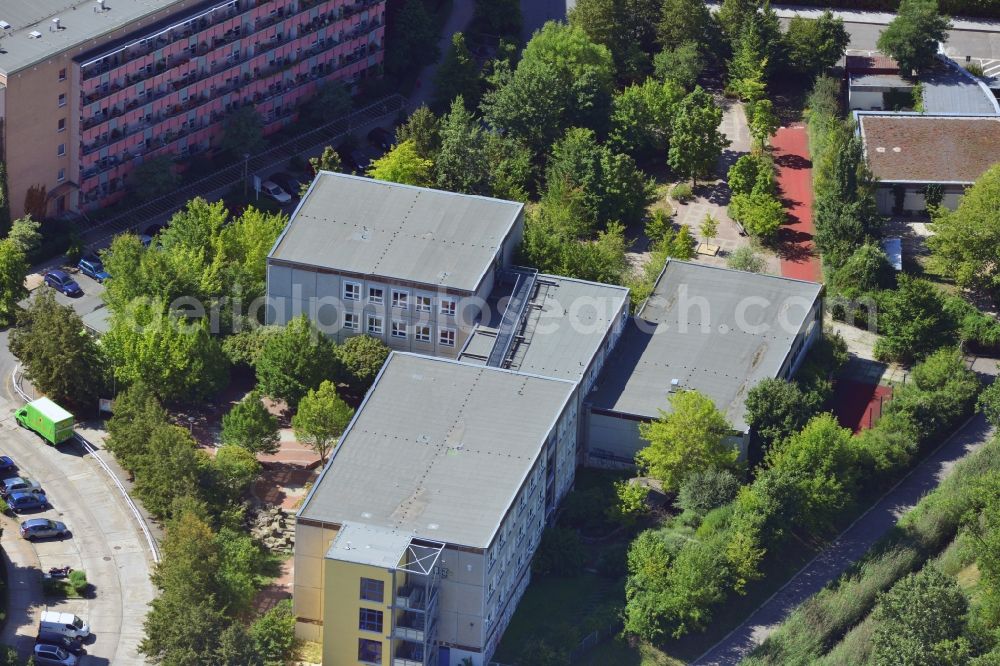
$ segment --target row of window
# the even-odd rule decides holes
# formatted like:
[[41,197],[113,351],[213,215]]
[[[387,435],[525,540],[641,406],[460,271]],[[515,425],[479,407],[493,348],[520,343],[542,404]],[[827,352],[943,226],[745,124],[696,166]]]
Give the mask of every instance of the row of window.
[[[381,640],[373,640],[359,637],[358,648],[358,661],[373,664],[382,664],[382,652],[383,644]],[[384,603],[384,581],[361,577],[360,582],[360,599],[366,601],[377,603]],[[359,608],[359,630],[381,633],[383,629],[383,622],[384,616],[382,611],[366,608]]]
[[[384,331],[384,319],[376,315],[367,315],[366,332],[372,335],[382,335]],[[430,325],[417,324],[412,326],[414,339],[418,342],[431,343],[431,329]],[[408,324],[405,322],[393,320],[390,325],[390,334],[392,338],[405,339],[409,337]],[[456,343],[456,331],[452,329],[440,329],[438,343],[443,346],[454,347]],[[360,330],[360,315],[356,313],[344,313],[344,328],[350,330]]]
[[[358,283],[345,281],[343,287],[343,297],[345,301],[361,301],[362,284]],[[391,304],[393,308],[405,309],[409,308],[409,292],[401,290],[391,289]],[[455,300],[450,298],[441,298],[439,302],[439,314],[452,316],[456,314],[457,304]],[[368,287],[368,303],[379,304],[384,303],[384,289],[380,287]],[[432,312],[432,298],[427,296],[415,296],[415,310],[422,312]]]

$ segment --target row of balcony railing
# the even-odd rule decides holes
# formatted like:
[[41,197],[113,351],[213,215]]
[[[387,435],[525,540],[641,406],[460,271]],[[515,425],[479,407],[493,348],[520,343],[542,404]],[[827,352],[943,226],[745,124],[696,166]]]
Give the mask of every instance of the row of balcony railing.
[[[94,62],[82,69],[82,80],[87,81],[102,74],[110,72],[137,59],[142,58],[203,31],[223,20],[248,15],[254,8],[276,1],[269,0],[265,2],[243,2],[243,8],[221,7],[216,11],[223,12],[218,16],[213,15],[211,21],[206,17],[182,23],[155,38],[136,43],[129,49],[116,52]],[[263,17],[257,21],[255,29],[261,30],[299,12],[311,9],[325,2],[331,4],[336,0],[300,0],[297,4],[292,4],[282,8],[273,15]],[[352,4],[334,8],[338,20],[350,17],[373,6],[383,4],[386,0],[359,0]],[[230,34],[230,41],[237,39],[238,35]]]
[[[266,50],[250,54],[246,54],[243,58],[228,60],[209,69],[188,72],[182,76],[181,80],[162,84],[153,93],[131,99],[111,107],[83,120],[82,129],[87,130],[125,114],[141,106],[147,105],[194,85],[206,79],[237,67],[265,54],[283,44],[297,38],[293,36],[282,40],[272,40],[264,44]],[[306,48],[295,58],[294,62],[316,55],[371,32],[379,27],[379,23],[360,26],[338,41],[329,42],[325,40]]]
[[[233,58],[231,53],[224,59],[219,59],[211,65],[181,74],[181,81],[164,83],[160,86],[167,89],[157,94],[169,94],[171,85],[177,89],[246,62],[263,53],[320,30],[336,22],[327,14],[289,28],[288,34],[246,45],[240,49],[243,53],[242,57]],[[202,50],[200,45],[193,54],[178,54],[157,63],[151,63],[142,70],[126,76],[96,91],[82,95],[82,105],[90,105],[135,84],[189,63],[193,57],[202,57],[221,50],[234,40],[227,40]],[[382,16],[377,16],[361,23],[350,30],[338,36],[327,35],[324,41],[331,48],[371,32],[382,25]],[[256,33],[249,33],[246,37],[259,33],[259,29]]]
[[[302,63],[301,59],[274,60],[274,64],[263,68],[253,74],[248,73],[221,87],[192,96],[186,102],[172,106],[136,123],[129,123],[126,127],[114,129],[104,134],[98,140],[82,145],[82,154],[87,155],[162,123],[199,108],[218,99],[222,96],[241,89],[245,86],[265,78],[276,75]],[[259,91],[252,98],[255,104],[262,103],[275,96],[285,93],[329,75],[380,51],[381,45],[373,44],[342,57],[337,63],[330,61],[315,66],[314,72],[301,72],[294,80],[286,82],[277,82],[271,85],[267,94]]]

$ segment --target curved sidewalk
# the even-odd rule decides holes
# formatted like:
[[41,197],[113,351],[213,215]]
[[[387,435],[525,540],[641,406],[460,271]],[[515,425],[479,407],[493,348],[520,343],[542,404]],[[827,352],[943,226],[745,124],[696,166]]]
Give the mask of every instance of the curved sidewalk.
[[745,621],[693,663],[701,665],[735,665],[773,632],[794,608],[834,580],[865,553],[896,524],[899,518],[946,477],[957,461],[981,447],[992,434],[983,416],[979,413],[963,426],[850,526],[831,544],[758,608]]

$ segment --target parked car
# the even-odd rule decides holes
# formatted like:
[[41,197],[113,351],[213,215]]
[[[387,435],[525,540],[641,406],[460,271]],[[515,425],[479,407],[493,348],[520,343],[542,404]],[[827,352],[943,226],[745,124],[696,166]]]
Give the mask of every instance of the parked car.
[[0,496],[5,498],[16,492],[30,492],[39,493],[43,492],[40,484],[36,481],[23,477],[15,476],[0,481]]
[[145,234],[141,234],[139,237],[141,243],[145,248],[149,248],[153,240],[152,236]]
[[69,531],[64,523],[43,518],[27,519],[21,523],[19,531],[21,537],[31,541],[36,539],[57,537],[61,538],[69,536]]
[[86,639],[90,634],[90,626],[80,618],[72,613],[55,611],[42,611],[40,619],[40,631],[43,631],[61,634],[71,638]]
[[0,472],[8,472],[16,470],[16,465],[13,460],[9,457],[0,455]]
[[77,666],[78,662],[78,657],[59,646],[43,643],[36,643],[33,650],[34,663],[43,666]]
[[291,201],[291,196],[275,183],[270,180],[265,180],[261,185],[261,190],[264,195],[282,204],[287,203]]
[[295,177],[285,172],[279,172],[271,175],[269,180],[276,184],[293,198],[297,198],[302,187],[302,183]]
[[101,283],[108,279],[110,276],[104,269],[103,263],[101,259],[95,255],[87,255],[78,262],[78,267],[81,273]]
[[75,281],[67,274],[61,270],[54,270],[47,272],[44,278],[45,284],[68,296],[74,297],[83,295],[83,291]]
[[356,173],[360,175],[364,175],[370,161],[358,148],[347,148],[342,146],[336,150],[340,157],[342,167],[345,173]]
[[78,638],[73,638],[60,633],[42,630],[38,634],[36,638],[36,644],[55,645],[73,654],[79,655],[84,652],[82,640]]
[[33,510],[44,509],[48,506],[47,498],[44,493],[24,492],[14,492],[6,500],[9,507],[15,513],[20,513]]
[[377,147],[384,152],[388,152],[394,146],[396,141],[394,133],[381,127],[376,127],[367,134],[367,139],[372,145]]

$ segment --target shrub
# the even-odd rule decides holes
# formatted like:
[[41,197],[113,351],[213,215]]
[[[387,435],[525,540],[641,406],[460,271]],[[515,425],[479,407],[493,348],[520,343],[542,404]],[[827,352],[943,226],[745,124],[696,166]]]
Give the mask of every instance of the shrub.
[[86,574],[83,570],[74,570],[69,573],[68,583],[75,593],[81,596],[85,595],[89,587],[89,585]]
[[570,577],[579,575],[582,571],[584,563],[584,554],[579,536],[575,530],[557,527],[545,529],[532,563],[532,569],[536,574]]
[[679,202],[684,203],[692,199],[693,197],[693,189],[689,183],[682,182],[673,186],[671,193],[672,198]]
[[741,223],[748,233],[758,238],[765,239],[772,237],[785,221],[785,213],[782,203],[772,195],[767,193],[751,193],[733,195],[727,211],[733,219]]
[[727,267],[731,269],[755,273],[765,273],[767,268],[766,260],[754,250],[753,246],[745,245],[737,248],[731,252],[727,258],[726,263]]
[[687,476],[681,484],[677,497],[674,503],[676,507],[684,511],[691,511],[703,516],[716,508],[728,503],[734,499],[739,488],[739,481],[733,473],[727,470],[708,469]]

